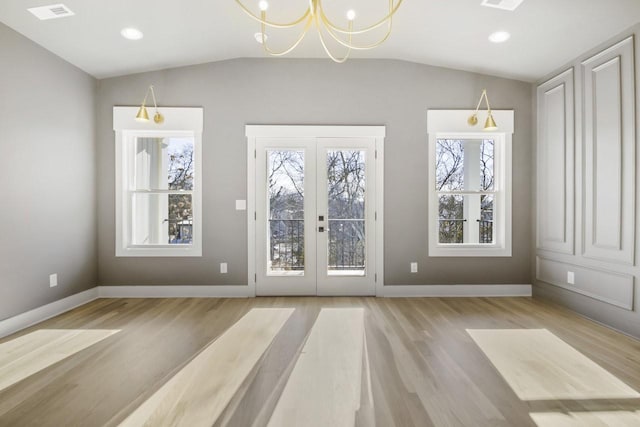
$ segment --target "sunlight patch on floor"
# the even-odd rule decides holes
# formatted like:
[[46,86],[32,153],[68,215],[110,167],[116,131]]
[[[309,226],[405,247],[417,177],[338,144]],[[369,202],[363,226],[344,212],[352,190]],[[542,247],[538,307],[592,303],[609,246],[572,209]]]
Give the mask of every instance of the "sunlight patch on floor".
[[127,418],[120,426],[181,426],[196,427],[213,425],[233,396],[280,331],[293,312],[293,308],[255,308],[250,311],[207,347],[174,376]]
[[599,412],[582,412],[556,413],[532,413],[530,415],[538,427],[640,427],[640,411],[633,412],[627,411],[611,411]]
[[0,344],[0,390],[4,390],[12,385],[73,355],[119,332],[119,330],[83,330],[67,329],[63,330],[41,329]]
[[528,330],[522,329],[498,330],[466,330],[521,400],[597,399],[612,399],[639,398],[640,394],[631,388],[597,364],[545,329]]
[[354,426],[356,413],[360,407],[361,388],[363,369],[364,333],[364,310],[360,308],[323,308],[320,313],[311,331],[268,424],[272,427],[287,426],[304,426],[308,427],[321,426]]

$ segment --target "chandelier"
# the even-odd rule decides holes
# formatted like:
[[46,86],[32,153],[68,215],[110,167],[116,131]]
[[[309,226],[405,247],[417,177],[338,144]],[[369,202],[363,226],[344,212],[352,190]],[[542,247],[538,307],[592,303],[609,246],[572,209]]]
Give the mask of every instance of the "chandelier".
[[[267,10],[270,6],[266,0],[259,0],[258,7],[260,11],[259,17],[239,0],[235,0],[245,13],[261,24],[261,32],[256,34],[256,38],[262,45],[266,53],[273,56],[283,56],[294,50],[301,42],[312,27],[316,28],[322,46],[328,56],[337,63],[342,63],[347,60],[352,50],[366,50],[375,48],[387,40],[392,30],[392,19],[403,0],[397,0],[397,4],[393,4],[395,0],[389,0],[389,7],[387,15],[373,24],[362,28],[355,28],[354,23],[356,16],[354,9],[346,12],[347,28],[343,27],[336,24],[327,17],[323,8],[322,0],[308,0],[309,6],[302,16],[292,22],[286,23],[277,23],[267,19]],[[292,45],[281,51],[272,50],[267,44],[266,27],[282,29],[295,27],[301,25],[302,31]],[[369,44],[359,45],[353,42],[354,36],[362,35],[385,25],[388,27],[383,37],[376,42]],[[338,43],[346,48],[346,53],[340,58],[333,54],[327,44],[325,33]]]

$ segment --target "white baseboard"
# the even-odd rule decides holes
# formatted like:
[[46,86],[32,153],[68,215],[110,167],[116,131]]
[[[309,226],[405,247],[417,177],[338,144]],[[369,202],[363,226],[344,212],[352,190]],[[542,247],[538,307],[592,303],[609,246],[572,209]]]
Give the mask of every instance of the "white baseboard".
[[532,296],[532,286],[529,284],[507,284],[487,285],[482,284],[478,285],[404,285],[394,286],[388,285],[382,287],[382,297],[528,297]]
[[[219,298],[239,298],[255,296],[251,287],[246,286],[152,286],[99,286],[99,297],[104,298]],[[382,286],[382,297],[511,297],[532,296],[532,285],[526,285],[407,285],[405,286]]]
[[70,296],[4,320],[0,321],[0,338],[4,337],[26,328],[90,302],[99,298],[98,288],[96,287]]
[[255,296],[253,289],[249,286],[98,286],[99,298],[238,298],[251,297]]
[[[7,319],[0,321],[0,338],[4,337],[90,302],[99,298],[242,298],[255,296],[254,288],[250,286],[99,286],[65,298]],[[382,286],[382,297],[527,297],[532,295],[532,285],[403,285],[401,286]]]

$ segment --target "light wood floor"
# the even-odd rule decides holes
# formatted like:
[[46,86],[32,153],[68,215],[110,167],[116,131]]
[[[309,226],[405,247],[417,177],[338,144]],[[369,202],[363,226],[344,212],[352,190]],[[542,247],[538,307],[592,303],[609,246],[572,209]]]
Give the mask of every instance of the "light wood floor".
[[530,298],[418,299],[346,298],[258,298],[254,299],[101,299],[0,341],[0,426],[272,426],[599,426],[640,426],[640,342],[598,325],[557,306]]

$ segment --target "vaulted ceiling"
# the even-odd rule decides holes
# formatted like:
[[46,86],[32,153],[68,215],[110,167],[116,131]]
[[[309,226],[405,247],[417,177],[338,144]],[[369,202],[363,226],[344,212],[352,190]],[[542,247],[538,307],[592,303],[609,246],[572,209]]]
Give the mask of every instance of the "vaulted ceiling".
[[[391,58],[478,72],[530,81],[540,78],[592,47],[640,21],[640,0],[526,0],[513,12],[483,7],[480,0],[404,0],[393,22],[393,32],[385,44],[375,50],[354,52],[352,58]],[[1,0],[0,5],[0,21],[61,57],[98,78],[241,57],[265,57],[254,37],[260,26],[247,17],[232,0],[62,0],[76,15],[68,18],[40,21],[27,11],[28,7],[44,6],[61,0]],[[336,21],[346,23],[345,12],[351,8],[357,12],[356,26],[371,23],[386,13],[387,0],[324,0],[325,10]],[[302,13],[308,5],[308,0],[271,0],[268,12],[271,18],[286,20]],[[299,58],[325,58],[316,33],[311,30],[300,46],[289,56]],[[270,44],[275,48],[283,47],[295,40],[296,30],[268,30]],[[125,40],[120,34],[121,29],[130,26],[144,31],[144,39],[137,41]],[[505,43],[495,44],[488,41],[489,34],[498,30],[511,32],[511,39]],[[246,0],[257,12],[257,0]]]

